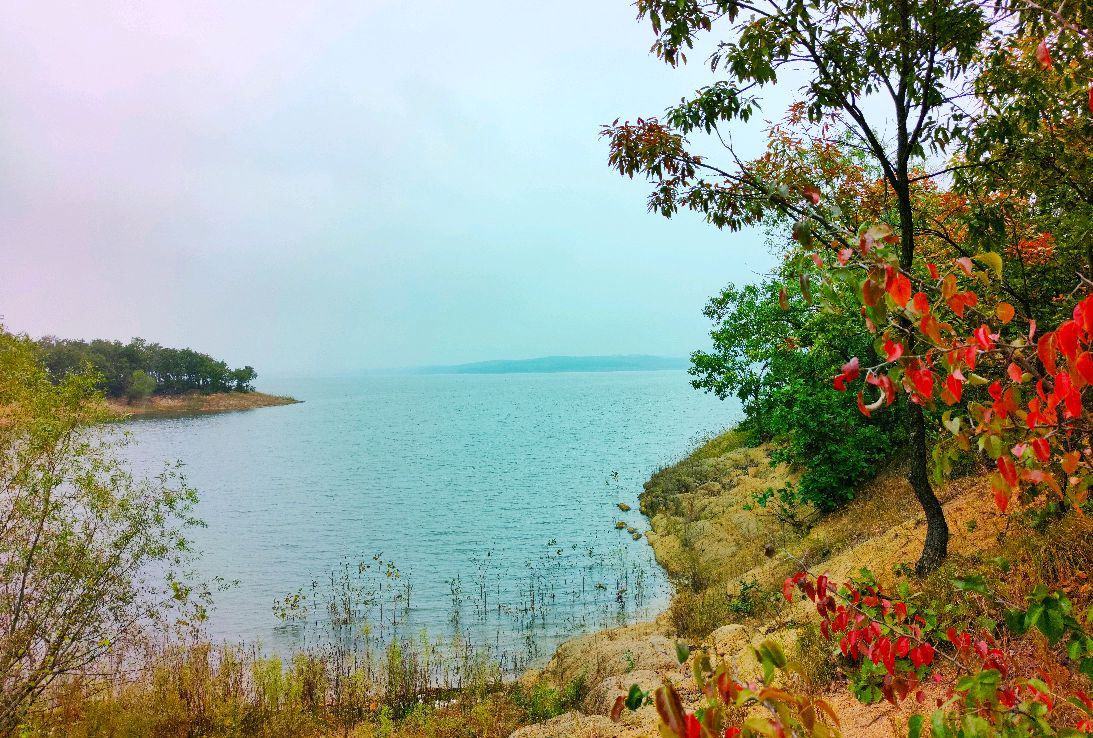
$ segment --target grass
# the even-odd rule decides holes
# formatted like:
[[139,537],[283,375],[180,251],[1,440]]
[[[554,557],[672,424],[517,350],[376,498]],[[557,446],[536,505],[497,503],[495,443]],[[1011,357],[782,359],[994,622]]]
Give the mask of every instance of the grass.
[[287,661],[242,647],[215,647],[207,643],[171,648],[148,657],[131,678],[83,677],[66,680],[47,695],[49,709],[42,709],[21,731],[22,738],[113,736],[119,738],[164,738],[260,736],[264,738],[338,736],[387,736],[391,738],[458,738],[473,736],[502,738],[521,726],[546,720],[576,707],[588,693],[583,675],[560,688],[541,683],[523,684],[502,680],[499,667],[481,658],[458,665],[462,678],[458,688],[431,681],[435,663],[428,670],[422,666],[435,657],[406,642],[388,648],[386,669],[378,675],[328,653],[297,653]]

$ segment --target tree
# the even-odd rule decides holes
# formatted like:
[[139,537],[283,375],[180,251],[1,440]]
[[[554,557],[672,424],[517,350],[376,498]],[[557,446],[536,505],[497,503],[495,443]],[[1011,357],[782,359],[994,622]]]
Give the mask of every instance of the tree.
[[239,369],[232,370],[230,374],[230,380],[232,383],[231,391],[240,392],[250,392],[254,390],[253,382],[257,377],[257,373],[252,366],[247,365]]
[[56,385],[37,359],[33,343],[0,331],[0,734],[11,735],[50,684],[117,650],[142,627],[162,620],[188,600],[190,590],[181,575],[190,554],[186,531],[199,522],[191,515],[197,497],[176,472],[170,469],[152,480],[137,479],[128,472],[115,454],[117,443],[101,424],[100,394],[94,389],[101,378],[93,372],[68,373]]
[[156,388],[156,382],[155,378],[139,368],[132,373],[127,391],[127,398],[131,401],[138,401],[146,399],[154,393]]
[[[797,240],[818,240],[838,249],[848,246],[845,231],[818,209],[815,184],[793,190],[746,166],[729,147],[734,164],[721,168],[690,152],[686,135],[702,131],[722,135],[721,127],[734,121],[748,121],[760,107],[756,92],[778,82],[779,75],[794,69],[807,76],[802,90],[807,116],[815,122],[830,116],[849,133],[851,142],[875,164],[892,193],[892,214],[902,267],[909,271],[916,254],[916,213],[912,202],[915,182],[930,175],[915,167],[928,165],[928,155],[963,133],[967,116],[960,106],[980,47],[998,18],[990,15],[992,6],[971,0],[908,0],[850,3],[840,0],[739,2],[735,0],[638,0],[639,15],[649,19],[657,36],[652,51],[673,66],[683,63],[699,36],[727,23],[727,32],[710,58],[711,71],[726,75],[667,112],[664,124],[654,119],[608,126],[611,165],[625,175],[643,174],[655,183],[648,207],[669,217],[683,207],[701,213],[714,225],[736,229],[772,216],[794,219]],[[927,536],[916,570],[923,574],[938,566],[947,554],[949,533],[944,513],[930,483],[925,419],[920,405],[907,403],[911,484],[926,516]],[[887,104],[887,114],[875,115],[872,102]]]
[[93,340],[89,342],[45,337],[36,343],[42,362],[55,382],[61,380],[68,373],[82,371],[90,366],[100,376],[99,387],[108,397],[128,397],[135,372],[139,370],[153,379],[152,391],[157,394],[170,395],[191,392],[245,392],[253,390],[252,382],[257,375],[252,367],[230,370],[226,363],[191,349],[176,349],[134,338],[127,345],[117,341]]
[[[851,356],[872,356],[872,338],[842,317],[826,311],[799,293],[787,294],[777,279],[758,285],[730,286],[708,302],[705,313],[714,323],[712,351],[692,354],[692,386],[712,392],[723,399],[734,394],[742,401],[745,417],[739,428],[757,442],[776,441],[771,462],[788,462],[804,470],[797,485],[777,491],[780,497],[807,503],[822,512],[832,512],[853,497],[860,483],[872,477],[903,439],[899,413],[885,413],[869,419],[859,414],[855,398],[834,388],[830,379]],[[857,299],[850,290],[841,291],[845,303]]]

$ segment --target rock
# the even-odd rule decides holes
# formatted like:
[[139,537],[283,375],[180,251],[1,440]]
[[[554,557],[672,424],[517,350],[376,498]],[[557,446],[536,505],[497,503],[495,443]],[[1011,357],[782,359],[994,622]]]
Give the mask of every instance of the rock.
[[558,686],[565,686],[581,676],[591,685],[597,685],[608,677],[625,675],[638,670],[661,673],[678,670],[674,641],[667,637],[656,623],[641,623],[577,637],[561,644],[543,671],[545,676]]
[[626,729],[611,722],[609,718],[602,716],[590,716],[575,711],[565,713],[545,722],[524,727],[512,733],[509,738],[588,738],[627,734]]
[[637,670],[629,673],[607,677],[592,687],[582,706],[583,710],[590,715],[609,715],[617,697],[628,693],[631,686],[635,684],[644,691],[651,691],[661,686],[662,680],[657,672],[650,670]]
[[711,651],[720,659],[735,658],[738,653],[749,643],[751,636],[747,628],[743,625],[734,623],[720,627],[711,633],[708,639]]

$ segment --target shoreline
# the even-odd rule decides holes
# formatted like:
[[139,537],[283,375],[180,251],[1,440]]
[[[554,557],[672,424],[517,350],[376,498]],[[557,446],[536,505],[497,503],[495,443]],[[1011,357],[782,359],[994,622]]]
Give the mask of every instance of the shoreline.
[[255,392],[232,392],[228,393],[190,394],[167,396],[153,396],[140,402],[131,402],[118,398],[107,398],[105,405],[113,420],[122,421],[142,417],[164,417],[212,414],[250,410],[260,408],[297,404],[303,401],[291,397]]

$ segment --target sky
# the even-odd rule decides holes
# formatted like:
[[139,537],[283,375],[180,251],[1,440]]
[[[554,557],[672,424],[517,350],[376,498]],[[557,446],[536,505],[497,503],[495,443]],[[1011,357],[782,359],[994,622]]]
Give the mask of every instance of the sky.
[[[648,53],[653,35],[626,0],[346,2],[96,0],[92,3],[8,0],[0,7],[0,317],[9,331],[77,338],[146,339],[170,346],[188,346],[269,373],[322,373],[562,354],[651,354],[682,356],[708,345],[709,324],[701,313],[704,301],[729,282],[754,281],[774,265],[761,234],[720,232],[689,213],[669,221],[645,211],[648,184],[623,178],[608,168],[600,124],[656,114],[712,79],[704,63],[674,71]],[[761,140],[762,123],[734,133],[744,147]],[[776,99],[764,112],[774,120],[785,112]]]

